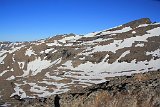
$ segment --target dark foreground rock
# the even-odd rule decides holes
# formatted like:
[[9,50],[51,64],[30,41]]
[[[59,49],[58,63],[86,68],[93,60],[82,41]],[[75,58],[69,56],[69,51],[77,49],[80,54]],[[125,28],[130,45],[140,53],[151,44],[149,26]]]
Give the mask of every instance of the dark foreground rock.
[[22,107],[160,107],[160,72],[159,70],[157,71],[151,71],[153,72],[135,74],[130,76],[126,76],[110,78],[107,78],[109,81],[89,87],[82,89],[77,89],[73,91],[70,91],[66,93],[58,95],[53,95],[47,98],[27,99],[21,99],[19,104],[15,106]]

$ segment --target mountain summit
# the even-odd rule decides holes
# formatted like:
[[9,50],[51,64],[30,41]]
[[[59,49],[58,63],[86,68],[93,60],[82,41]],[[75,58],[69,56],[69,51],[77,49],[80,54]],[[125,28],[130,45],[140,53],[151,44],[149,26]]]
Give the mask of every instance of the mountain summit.
[[134,73],[138,73],[151,71],[160,69],[160,23],[153,23],[147,18],[143,18],[113,28],[97,32],[90,33],[82,36],[73,34],[69,34],[59,35],[49,38],[30,42],[19,42],[15,43],[9,42],[0,42],[0,82],[1,86],[0,89],[0,101],[7,102],[9,98],[12,98],[18,95],[20,99],[25,98],[29,98],[46,97],[51,95],[63,93],[69,90],[73,90],[89,86],[107,81],[107,78],[112,77],[126,75],[130,75]]

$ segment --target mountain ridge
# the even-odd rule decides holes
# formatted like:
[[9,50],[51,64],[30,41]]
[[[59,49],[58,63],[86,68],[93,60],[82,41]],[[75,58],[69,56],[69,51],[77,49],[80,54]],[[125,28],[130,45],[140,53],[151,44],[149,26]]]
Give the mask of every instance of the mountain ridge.
[[87,87],[92,85],[101,83],[107,81],[107,78],[112,77],[118,76],[129,75],[136,73],[141,73],[160,69],[159,62],[160,64],[160,23],[153,23],[147,18],[142,18],[113,28],[101,31],[90,33],[83,36],[79,36],[74,34],[70,34],[60,35],[53,37],[30,42],[19,42],[15,43],[9,42],[0,42],[0,78],[1,84],[4,84],[0,88],[0,101],[6,101],[12,97],[17,96],[21,99],[26,98],[33,98],[46,97],[51,95],[64,93],[70,90]]

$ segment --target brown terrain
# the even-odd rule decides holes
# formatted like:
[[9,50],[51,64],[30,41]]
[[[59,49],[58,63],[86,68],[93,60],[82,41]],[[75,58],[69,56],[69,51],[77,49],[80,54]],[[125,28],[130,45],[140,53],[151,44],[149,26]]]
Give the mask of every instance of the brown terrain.
[[29,99],[21,99],[17,104],[18,107],[160,107],[160,72],[159,70],[157,71],[153,71],[145,73],[140,73],[129,76],[124,76],[111,78],[107,78],[108,81],[107,81],[103,83],[91,86],[83,89],[79,89],[73,90],[63,94],[57,95],[53,95],[49,97],[45,98]]
[[[144,105],[150,107],[160,107],[159,93],[158,89],[159,85],[160,53],[160,23],[152,23],[149,18],[142,18],[113,28],[97,32],[95,32],[85,35],[68,34],[58,35],[44,39],[28,42],[18,42],[14,43],[10,42],[0,42],[0,106],[25,106],[32,107],[41,105],[45,107],[59,106],[63,107],[85,107],[89,106],[98,107],[144,107]],[[153,71],[155,72],[148,72]]]

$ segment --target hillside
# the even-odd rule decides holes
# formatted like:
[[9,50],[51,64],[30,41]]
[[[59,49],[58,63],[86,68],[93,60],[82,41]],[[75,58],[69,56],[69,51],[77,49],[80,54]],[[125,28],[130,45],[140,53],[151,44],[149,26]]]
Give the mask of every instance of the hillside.
[[57,95],[53,95],[49,97],[45,98],[29,99],[23,99],[18,102],[22,102],[17,106],[20,107],[70,107],[160,107],[160,71],[153,71],[145,73],[140,73],[129,76],[123,76],[111,78],[108,78],[109,81],[95,85],[82,89],[77,90],[73,90],[63,94]]
[[147,18],[142,18],[113,28],[101,31],[91,33],[84,35],[67,34],[59,35],[52,37],[35,41],[27,42],[18,42],[14,43],[10,42],[0,42],[0,85],[1,83],[0,92],[0,102],[11,103],[13,98],[18,97],[18,99],[31,98],[44,98],[48,97],[52,95],[64,93],[70,91],[81,89],[90,86],[108,81],[108,78],[127,75],[128,76],[135,73],[142,73],[150,71],[158,71],[160,68],[160,23],[153,23]]

